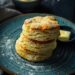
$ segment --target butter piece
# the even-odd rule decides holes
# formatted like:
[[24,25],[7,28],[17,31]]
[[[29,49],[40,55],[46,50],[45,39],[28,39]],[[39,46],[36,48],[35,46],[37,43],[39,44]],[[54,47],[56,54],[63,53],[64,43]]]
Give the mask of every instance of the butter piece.
[[60,37],[59,35],[58,40],[62,41],[66,42],[64,41],[69,41],[70,39],[71,32],[69,31],[64,30],[60,30]]

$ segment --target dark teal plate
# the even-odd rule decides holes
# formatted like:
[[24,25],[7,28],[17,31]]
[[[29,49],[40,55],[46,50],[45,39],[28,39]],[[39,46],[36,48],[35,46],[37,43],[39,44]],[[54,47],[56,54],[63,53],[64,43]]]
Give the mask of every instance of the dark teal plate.
[[27,62],[29,61],[23,59],[19,56],[16,54],[15,49],[15,42],[16,40],[19,36],[22,30],[21,31],[23,23],[25,19],[32,17],[42,15],[40,16],[49,15],[47,14],[40,14],[37,13],[33,14],[28,14],[19,16],[11,19],[7,21],[0,25],[0,66],[7,69],[7,70],[20,75],[68,75],[70,73],[75,72],[75,46],[74,48],[75,44],[75,39],[74,41],[75,33],[74,35],[75,31],[75,25],[69,21],[57,16],[56,17],[61,27],[63,26],[65,30],[66,25],[67,26],[69,30],[69,27],[71,32],[72,32],[71,39],[72,41],[64,43],[58,41],[58,45],[55,51],[54,52],[52,57],[45,61],[36,63],[31,62]]

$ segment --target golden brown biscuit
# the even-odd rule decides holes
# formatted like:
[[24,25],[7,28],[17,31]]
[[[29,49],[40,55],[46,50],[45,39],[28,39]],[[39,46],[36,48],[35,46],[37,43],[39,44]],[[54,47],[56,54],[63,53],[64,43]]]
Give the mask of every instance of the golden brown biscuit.
[[25,38],[21,35],[19,39],[18,38],[17,43],[21,44],[22,46],[31,51],[36,52],[40,54],[48,54],[48,52],[53,51],[56,47],[57,44],[55,40],[50,40],[50,42],[39,42],[30,40],[27,38]]
[[42,31],[42,32],[38,30],[31,31],[29,32],[30,31],[27,32],[24,30],[21,32],[27,37],[30,39],[36,40],[39,41],[48,41],[53,39],[57,39],[59,35],[59,30],[56,31],[56,30],[49,31],[45,30],[47,31]]
[[[25,20],[25,21],[22,28],[25,29],[26,26],[29,27],[31,30],[40,30],[41,32],[42,30],[54,30],[54,29],[59,29],[60,28],[58,23],[57,20],[53,19],[52,16],[37,17],[38,16]],[[27,25],[25,26],[25,25]]]
[[15,48],[16,46],[16,51],[19,55],[25,59],[29,60],[30,61],[37,62],[38,61],[42,61],[47,59],[51,56],[53,51],[49,53],[52,53],[48,55],[40,55],[33,52],[28,51],[20,46],[21,45],[17,44],[16,44]]
[[[59,35],[59,30],[60,28],[58,22],[55,20],[50,18],[52,17],[49,16],[45,16],[47,17],[42,17],[42,19],[40,19],[40,22],[38,18],[39,17],[34,17],[37,18],[33,21],[34,18],[32,18],[26,21],[25,22],[22,27],[23,30],[22,31],[23,34],[29,38],[34,40],[45,41],[52,40],[53,39],[57,39]],[[41,18],[41,17],[40,17],[40,18]]]

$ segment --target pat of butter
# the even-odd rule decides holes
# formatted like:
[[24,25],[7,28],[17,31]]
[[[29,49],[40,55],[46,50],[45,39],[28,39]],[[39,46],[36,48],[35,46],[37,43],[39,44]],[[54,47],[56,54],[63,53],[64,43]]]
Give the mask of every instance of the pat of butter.
[[58,40],[63,41],[69,41],[70,39],[71,32],[69,31],[64,30],[60,30],[60,37],[59,35]]

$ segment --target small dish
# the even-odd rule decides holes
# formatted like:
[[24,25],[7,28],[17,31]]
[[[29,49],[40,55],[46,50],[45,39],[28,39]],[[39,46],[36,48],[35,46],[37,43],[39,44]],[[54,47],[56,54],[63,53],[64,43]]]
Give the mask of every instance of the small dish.
[[39,1],[37,0],[27,2],[29,1],[27,1],[15,0],[13,0],[14,3],[17,9],[18,8],[20,11],[25,12],[29,12],[34,11],[37,7],[39,3]]

